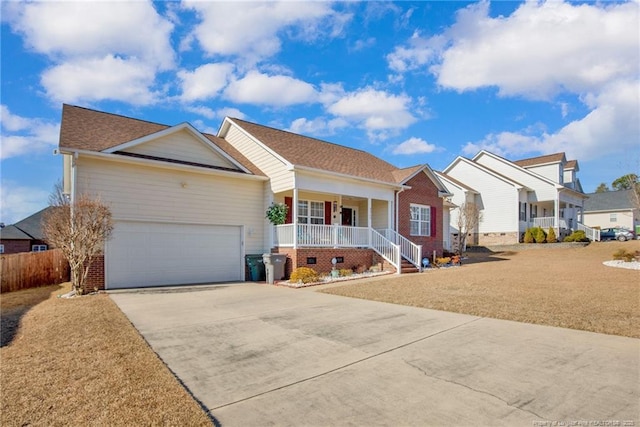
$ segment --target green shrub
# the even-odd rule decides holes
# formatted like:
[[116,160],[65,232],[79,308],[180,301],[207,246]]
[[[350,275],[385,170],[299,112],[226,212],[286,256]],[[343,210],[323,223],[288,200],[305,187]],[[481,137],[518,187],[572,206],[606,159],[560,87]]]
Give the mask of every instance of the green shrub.
[[626,250],[621,248],[614,252],[613,257],[614,260],[622,260],[626,262],[630,262],[634,260],[635,256],[635,253],[627,251]]
[[540,227],[536,227],[535,230],[534,236],[536,243],[545,243],[546,241],[546,234],[542,228]]
[[527,229],[525,232],[523,239],[523,242],[526,243],[534,243],[534,237],[532,233],[531,229]]
[[290,281],[295,283],[300,282],[305,283],[309,283],[314,282],[319,280],[319,276],[317,272],[311,268],[305,267],[298,267],[292,272],[290,277]]
[[555,243],[557,240],[554,228],[552,227],[550,227],[548,232],[547,235],[546,242],[549,243]]
[[584,231],[582,230],[576,230],[570,235],[564,238],[564,242],[588,242],[589,240],[586,236]]

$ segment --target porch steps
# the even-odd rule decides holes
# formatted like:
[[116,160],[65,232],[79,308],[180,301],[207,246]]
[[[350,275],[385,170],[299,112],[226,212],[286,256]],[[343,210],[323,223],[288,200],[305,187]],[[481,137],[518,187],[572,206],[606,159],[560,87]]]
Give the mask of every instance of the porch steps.
[[419,272],[418,268],[417,268],[409,261],[403,257],[401,260],[401,266],[400,270],[401,274],[406,274],[415,273]]

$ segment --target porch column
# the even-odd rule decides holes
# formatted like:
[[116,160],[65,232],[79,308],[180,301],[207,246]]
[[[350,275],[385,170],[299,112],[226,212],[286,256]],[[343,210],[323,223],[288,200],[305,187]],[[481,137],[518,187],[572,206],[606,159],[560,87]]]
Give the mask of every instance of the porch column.
[[556,236],[557,234],[559,237],[560,228],[559,218],[560,219],[559,213],[560,207],[559,196],[559,192],[558,192],[555,199],[554,200],[554,227],[556,230]]
[[368,228],[372,228],[372,202],[371,198],[368,198],[367,201],[367,224]]
[[298,218],[298,189],[294,187],[293,191],[292,210],[293,236],[293,248],[297,250],[298,237],[298,233],[297,229],[298,223],[297,216]]

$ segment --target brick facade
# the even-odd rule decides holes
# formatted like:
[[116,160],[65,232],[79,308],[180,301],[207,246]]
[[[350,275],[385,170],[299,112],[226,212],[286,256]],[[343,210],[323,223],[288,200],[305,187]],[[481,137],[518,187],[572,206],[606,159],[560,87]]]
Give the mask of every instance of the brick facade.
[[[432,257],[433,251],[436,251],[437,256],[441,256],[443,251],[442,220],[443,222],[443,199],[439,197],[437,188],[425,173],[420,172],[405,184],[413,188],[404,191],[399,194],[398,207],[398,232],[409,240],[418,245],[422,245],[422,249],[423,257]],[[431,236],[411,236],[410,229],[410,204],[427,205],[436,210],[434,215],[432,211],[432,222],[434,218],[436,222],[431,228]]]
[[[373,266],[379,265],[383,270],[391,270],[394,268],[371,249],[345,248],[300,248],[296,249],[281,247],[272,250],[273,253],[283,254],[287,254],[287,261],[285,267],[285,272],[287,279],[295,268],[302,267],[308,267],[313,269],[319,273],[329,273],[333,266],[331,261],[335,257],[337,258],[342,257],[344,262],[336,264],[337,269],[367,270]],[[307,263],[308,258],[315,258],[316,264]]]
[[84,289],[85,292],[92,292],[96,289],[101,290],[105,290],[105,276],[104,259],[104,255],[99,255],[95,257],[89,269],[87,277],[85,282]]
[[2,239],[0,243],[4,245],[4,254],[11,254],[25,252],[31,252],[31,240],[22,240],[6,239]]

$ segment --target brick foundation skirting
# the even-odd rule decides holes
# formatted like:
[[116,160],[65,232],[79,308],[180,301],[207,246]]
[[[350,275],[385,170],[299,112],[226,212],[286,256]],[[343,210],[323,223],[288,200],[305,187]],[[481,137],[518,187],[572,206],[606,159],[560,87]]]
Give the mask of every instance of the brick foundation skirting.
[[386,261],[371,249],[345,248],[273,248],[272,253],[287,254],[287,261],[285,267],[286,278],[290,277],[291,272],[296,268],[301,267],[309,267],[319,273],[329,273],[333,267],[332,258],[342,258],[342,262],[336,264],[337,269],[367,270],[373,266],[378,266],[384,270],[394,270],[393,266]]

